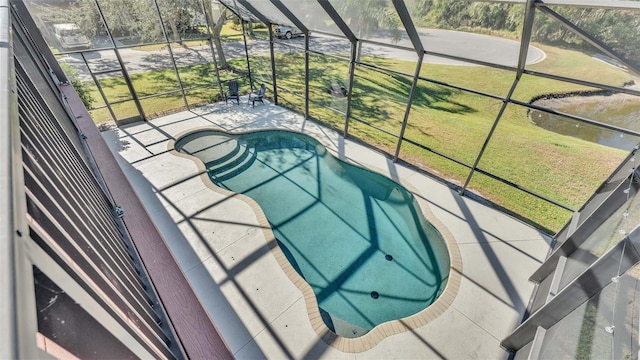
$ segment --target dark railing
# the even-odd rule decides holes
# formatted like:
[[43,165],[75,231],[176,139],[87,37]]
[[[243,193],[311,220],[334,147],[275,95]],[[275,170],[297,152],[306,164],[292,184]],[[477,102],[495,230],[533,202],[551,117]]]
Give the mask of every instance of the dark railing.
[[[0,79],[0,101],[3,113],[0,123],[3,138],[0,164],[1,222],[2,318],[0,322],[1,358],[41,358],[44,351],[55,357],[74,356],[78,358],[98,357],[113,358],[232,358],[231,354],[191,289],[160,235],[141,205],[110,152],[77,95],[69,85],[58,80],[46,59],[51,55],[25,10],[22,2],[0,1],[0,24],[8,27],[0,29]],[[153,239],[152,251],[142,238],[141,233]],[[162,257],[162,267],[153,264],[161,262],[149,256]],[[128,214],[117,203],[126,207]]]

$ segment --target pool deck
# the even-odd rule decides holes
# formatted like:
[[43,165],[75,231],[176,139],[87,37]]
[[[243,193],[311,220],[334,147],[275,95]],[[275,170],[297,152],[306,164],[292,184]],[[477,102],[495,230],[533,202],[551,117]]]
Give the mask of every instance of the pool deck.
[[[549,251],[549,239],[538,231],[496,210],[458,194],[440,182],[392,162],[381,153],[342,138],[336,132],[319,126],[288,110],[269,104],[252,107],[241,101],[240,105],[219,103],[104,132],[103,136],[135,189],[234,355],[240,359],[275,358],[388,359],[503,359],[508,355],[498,343],[518,324],[534,288],[528,279]],[[202,168],[196,162],[170,150],[175,139],[181,134],[199,128],[215,128],[230,131],[245,131],[253,129],[280,128],[305,132],[315,137],[341,158],[377,171],[407,185],[456,240],[462,262],[459,286],[451,304],[425,326],[386,337],[375,346],[363,352],[346,352],[337,349],[346,346],[328,345],[319,337],[309,316],[304,294],[289,278],[270,249],[272,245],[264,228],[262,215],[240,197],[214,189],[202,179]]]

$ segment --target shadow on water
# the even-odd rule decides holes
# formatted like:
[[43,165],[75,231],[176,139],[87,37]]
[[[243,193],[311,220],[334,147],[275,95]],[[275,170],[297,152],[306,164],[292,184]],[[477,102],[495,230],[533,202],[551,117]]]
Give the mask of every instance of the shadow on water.
[[438,233],[424,219],[414,198],[398,184],[371,171],[344,163],[334,158],[316,141],[305,135],[286,131],[263,131],[233,135],[215,131],[207,131],[186,136],[175,144],[176,150],[198,156],[207,166],[210,178],[216,185],[253,198],[262,208],[271,226],[280,248],[292,267],[312,286],[326,326],[340,336],[353,337],[362,335],[381,323],[413,315],[431,304],[444,290],[448,277],[444,270],[449,267],[446,249]]
[[280,240],[276,239],[276,241],[278,245],[287,259],[298,274],[299,274],[304,278],[302,271],[298,263],[293,255],[289,250]]
[[320,314],[323,320],[323,321],[330,330],[335,333],[336,332],[331,315],[328,312],[321,308],[319,308]]

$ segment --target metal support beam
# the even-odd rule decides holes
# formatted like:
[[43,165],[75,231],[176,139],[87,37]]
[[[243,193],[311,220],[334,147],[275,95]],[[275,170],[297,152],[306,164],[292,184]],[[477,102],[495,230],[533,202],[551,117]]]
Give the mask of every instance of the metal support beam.
[[[570,223],[575,228],[562,239],[558,239],[558,235],[553,239],[558,241],[552,252],[531,276],[530,281],[540,283],[555,270],[559,257],[568,256],[577,249],[602,226],[604,220],[608,218],[640,191],[640,185],[637,181],[637,174],[638,162],[635,158],[638,150],[634,149],[621,164],[600,186],[591,197],[576,214],[580,215],[578,220],[574,217]],[[634,177],[629,174],[636,174]]]
[[309,32],[307,32],[305,36],[305,119],[309,119],[309,88],[310,90],[309,84],[310,80],[309,61]]
[[[233,9],[230,7],[226,5],[224,1],[220,1],[220,4],[224,5],[226,7],[240,19],[242,20],[243,19],[242,12],[241,12],[237,2],[233,0],[233,4],[235,9]],[[208,0],[212,2],[214,1]]]
[[424,54],[425,50],[416,28],[415,27],[410,14],[405,4],[404,0],[394,0],[392,1],[398,15],[399,15],[402,22],[412,44],[415,50],[419,54]]
[[305,38],[309,36],[309,30],[304,23],[297,18],[280,0],[270,0],[273,5],[286,17],[291,20],[294,25],[305,34]]
[[[32,29],[36,29],[38,28],[33,19],[29,14],[29,12],[23,0],[9,1],[16,9],[21,22],[23,23],[25,27]],[[45,60],[60,82],[64,82],[69,81],[56,58],[51,52],[50,52],[40,54]],[[34,41],[38,48],[49,48],[43,37],[34,37],[30,40]]]
[[267,25],[271,25],[271,21],[259,11],[254,7],[246,0],[234,0],[239,3],[255,16],[262,22]]
[[[94,3],[98,11],[101,21],[102,21],[108,36],[112,44],[114,45],[113,50],[116,56],[119,65],[122,71],[123,77],[138,111],[142,119],[146,120],[146,115],[145,117],[144,111],[141,105],[137,94],[134,88],[119,51],[117,47],[109,26],[100,6],[97,0],[94,0]],[[117,125],[118,119],[113,118]]]
[[529,69],[525,69],[523,74],[529,74],[533,76],[541,77],[580,85],[588,87],[598,88],[604,90],[628,94],[640,97],[640,91],[627,87],[614,86],[605,84],[596,83],[579,79],[570,78],[553,74],[546,73],[535,71]]
[[477,157],[463,186],[459,192],[462,196],[463,195],[474,174],[481,159],[503,114],[507,107],[521,77],[526,63],[526,59],[534,18],[534,4],[536,0],[527,0],[525,11],[525,22],[523,25],[523,34],[521,43],[516,77],[502,105]]
[[564,26],[571,30],[571,31],[590,44],[607,55],[622,63],[637,74],[640,74],[640,68],[633,64],[623,56],[623,55],[612,49],[594,37],[588,34],[565,18],[554,11],[545,6],[538,6],[536,8],[552,18],[560,22]]
[[400,0],[392,0],[393,4],[402,22],[415,50],[418,55],[418,60],[409,95],[401,129],[398,139],[398,143],[396,149],[393,161],[398,162],[399,155],[411,108],[414,96],[418,83],[425,50],[421,40],[415,27],[404,1]]
[[185,93],[183,84],[181,80],[180,75],[175,59],[171,45],[171,43],[166,32],[166,29],[163,20],[162,15],[158,6],[157,0],[153,0],[154,7],[159,21],[161,30],[166,43],[176,77],[177,78],[179,87],[182,95],[184,106],[188,109],[188,104]]
[[343,137],[347,139],[349,127],[349,121],[351,114],[352,98],[354,78],[356,61],[358,48],[357,47],[357,41],[351,42],[351,50],[349,72],[349,80],[347,98],[347,105],[345,117],[345,124]]
[[101,96],[106,106],[114,121],[116,120],[116,116],[106,95],[100,83],[95,74],[91,69],[87,61],[84,53],[80,53],[81,56],[85,65]]
[[349,79],[347,95],[347,102],[345,114],[345,123],[343,135],[345,139],[348,135],[349,121],[351,111],[352,97],[353,84],[358,44],[358,39],[328,0],[318,0],[318,2],[340,30],[351,43],[351,50],[349,70]]
[[304,113],[305,119],[309,119],[309,83],[310,79],[309,72],[309,40],[310,32],[306,25],[301,21],[279,0],[270,0],[273,5],[280,11],[300,30],[305,34],[305,47],[304,51],[305,55],[305,111]]
[[622,0],[545,0],[543,4],[542,0],[538,2],[538,6],[559,6],[576,7],[587,8],[610,9],[619,9],[636,10],[640,9],[640,3],[636,1]]
[[272,83],[274,102],[275,105],[278,105],[278,97],[277,82],[277,78],[275,62],[274,46],[273,35],[273,30],[271,24],[267,24],[268,29],[269,39],[270,59],[272,75]]
[[526,66],[526,62],[527,58],[529,45],[531,40],[533,25],[534,25],[535,11],[535,0],[527,0],[525,7],[525,12],[523,28],[520,45],[519,56],[517,68],[517,78],[520,79]]
[[278,96],[276,78],[276,73],[275,60],[274,49],[273,32],[272,25],[271,21],[254,7],[246,0],[236,0],[245,8],[255,16],[268,27],[269,36],[270,54],[271,65],[272,73],[272,82],[274,97],[274,104],[277,105],[278,103]]
[[501,342],[501,346],[512,351],[518,350],[533,340],[538,327],[548,329],[568,315],[579,306],[588,300],[640,261],[640,255],[637,250],[640,245],[640,231],[637,227],[631,234],[611,248],[586,270],[548,302],[534,313]]
[[406,108],[402,125],[398,140],[398,142],[393,161],[394,163],[398,161],[402,143],[408,120],[414,96],[417,86],[419,80],[419,76],[424,56],[424,52],[420,52],[422,53],[418,53],[419,58],[416,67],[415,73],[408,98]]
[[201,0],[201,5],[206,21],[207,37],[207,41],[209,45],[212,56],[216,78],[218,86],[221,99],[224,98],[224,92],[223,90],[218,67],[216,54],[214,49],[213,40],[213,33],[211,29],[211,25],[213,24],[212,14],[207,11],[207,7],[204,2],[206,0]]
[[510,89],[506,98],[503,102],[498,114],[489,132],[477,157],[463,186],[459,191],[460,195],[464,195],[464,193],[473,176],[484,153],[501,118],[517,85],[520,79],[516,78],[513,83]]
[[241,18],[241,23],[243,39],[244,44],[245,56],[246,60],[249,79],[251,91],[255,90],[254,89],[253,79],[251,71],[250,61],[248,51],[246,35],[245,24],[245,20]]
[[349,27],[340,16],[335,9],[328,0],[318,0],[318,2],[329,16],[334,22],[339,29],[350,42],[354,43],[358,40]]

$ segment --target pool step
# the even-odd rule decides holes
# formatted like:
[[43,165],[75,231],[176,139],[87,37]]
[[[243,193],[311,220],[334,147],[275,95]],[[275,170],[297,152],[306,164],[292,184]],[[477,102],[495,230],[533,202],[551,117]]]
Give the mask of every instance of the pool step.
[[207,168],[218,163],[223,162],[232,157],[240,151],[240,146],[236,140],[228,137],[216,135],[211,135],[209,136],[203,136],[188,143],[183,150],[186,150],[190,154],[196,156],[206,163]]
[[248,151],[246,146],[236,143],[236,147],[228,151],[230,152],[213,161],[206,162],[206,167],[208,171],[218,174],[226,171],[230,168],[234,167],[236,163],[241,161],[248,156]]
[[[238,156],[244,148],[244,146],[241,146],[238,142],[231,138],[223,150],[225,154],[219,157],[209,156],[208,159],[212,159],[205,164],[206,168],[209,169],[215,168],[221,164],[230,160]],[[219,148],[215,149],[210,150],[219,152],[222,150]]]
[[211,177],[216,182],[222,182],[231,179],[252,165],[257,157],[257,152],[252,148],[240,147],[245,150],[238,153],[238,154],[224,163],[209,169],[212,173]]

